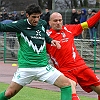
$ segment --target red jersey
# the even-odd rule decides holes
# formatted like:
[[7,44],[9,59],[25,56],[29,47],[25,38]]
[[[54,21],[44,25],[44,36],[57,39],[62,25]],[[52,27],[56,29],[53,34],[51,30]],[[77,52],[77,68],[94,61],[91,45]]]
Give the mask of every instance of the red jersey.
[[74,37],[77,36],[82,33],[83,29],[91,27],[100,19],[100,10],[98,13],[89,19],[85,22],[80,24],[75,25],[71,24],[73,25],[66,25],[62,26],[62,28],[59,32],[52,29],[50,29],[47,33],[49,36],[55,40],[56,40],[60,41],[61,47],[61,49],[57,49],[56,47],[52,46],[49,44],[47,44],[47,51],[49,54],[54,64],[54,66],[66,76],[68,77],[77,83],[78,82],[81,87],[87,92],[91,92],[93,90],[89,87],[93,85],[94,86],[98,86],[100,85],[100,81],[90,68],[89,68],[81,57],[77,50],[75,45],[74,42]]
[[64,70],[62,69],[70,70],[74,68],[79,67],[85,64],[84,60],[81,57],[78,52],[74,43],[74,37],[82,33],[82,29],[83,30],[81,25],[80,24],[78,25],[66,25],[61,28],[63,29],[58,32],[52,29],[50,29],[47,33],[49,36],[55,40],[56,40],[60,41],[61,49],[57,49],[57,48],[48,44],[47,45],[47,51],[49,54],[53,62],[55,67],[62,72]]
[[74,24],[66,25],[62,26],[62,29],[60,31],[56,31],[51,28],[47,33],[52,39],[60,41],[61,47],[61,49],[57,49],[57,48],[52,46],[49,44],[47,44],[47,52],[48,52],[50,56],[53,61],[55,67],[59,70],[64,73],[67,70],[76,69],[74,68],[80,67],[86,64],[78,52],[74,43],[74,37],[77,36],[82,33],[83,29],[91,27],[97,22],[99,21],[100,17],[100,11],[97,11],[99,12],[92,17],[90,18],[85,22],[80,24],[72,25]]

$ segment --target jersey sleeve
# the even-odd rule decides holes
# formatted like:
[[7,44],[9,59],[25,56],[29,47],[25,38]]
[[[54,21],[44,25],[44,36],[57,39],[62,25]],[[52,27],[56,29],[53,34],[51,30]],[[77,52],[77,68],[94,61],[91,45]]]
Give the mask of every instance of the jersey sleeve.
[[46,38],[45,36],[46,42],[46,43],[51,44],[52,38],[50,38],[47,34],[46,32]]
[[19,29],[21,28],[18,28],[19,26],[17,22],[18,21],[14,21],[14,22],[8,24],[4,24],[0,23],[0,31],[3,32],[19,32]]
[[49,37],[46,32],[47,26],[47,22],[45,20],[41,20],[42,22],[42,24],[45,28],[45,37],[46,43],[51,44],[52,38]]
[[100,9],[97,13],[86,21],[88,25],[89,28],[96,24],[100,19]]
[[75,26],[77,27],[73,26],[73,27],[75,30],[74,29],[75,33],[74,31],[75,35],[79,35],[81,33],[79,32],[83,32],[81,31],[88,28],[90,28],[97,23],[100,19],[100,11],[98,11],[98,13],[93,16],[87,20],[87,21],[77,25]]
[[81,23],[82,29],[85,29],[90,28],[96,24],[100,19],[100,11],[97,11],[99,12],[90,18],[85,22]]
[[81,24],[68,24],[70,25],[65,25],[65,26],[68,30],[66,31],[69,31],[73,36],[77,36],[82,33],[82,29],[83,31]]

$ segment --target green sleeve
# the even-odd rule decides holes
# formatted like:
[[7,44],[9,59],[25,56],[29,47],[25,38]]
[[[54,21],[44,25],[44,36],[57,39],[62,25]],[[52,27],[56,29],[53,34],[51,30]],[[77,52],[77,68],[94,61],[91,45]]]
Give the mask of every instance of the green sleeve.
[[[47,43],[51,44],[52,38],[51,38],[46,34],[48,33],[45,33],[45,37],[46,43]],[[45,32],[46,32],[47,26],[47,22],[43,20],[42,19],[42,24],[45,28]]]
[[46,33],[46,37],[45,40],[46,38],[46,43],[47,43],[51,44],[52,38],[50,38]]
[[13,22],[8,24],[4,24],[0,23],[0,31],[3,32],[20,32],[19,23],[16,21]]

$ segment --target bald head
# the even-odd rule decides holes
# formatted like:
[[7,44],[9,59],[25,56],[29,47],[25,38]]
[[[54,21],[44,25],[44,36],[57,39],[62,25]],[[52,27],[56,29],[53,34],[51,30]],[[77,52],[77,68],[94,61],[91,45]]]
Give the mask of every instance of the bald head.
[[62,27],[63,23],[62,16],[60,13],[56,12],[55,12],[50,15],[50,19],[49,23],[52,29],[57,30],[55,31],[60,31]]
[[76,9],[72,9],[72,13],[76,13]]
[[61,17],[63,16],[59,13],[57,12],[55,12],[50,15],[50,20],[51,20],[58,16]]

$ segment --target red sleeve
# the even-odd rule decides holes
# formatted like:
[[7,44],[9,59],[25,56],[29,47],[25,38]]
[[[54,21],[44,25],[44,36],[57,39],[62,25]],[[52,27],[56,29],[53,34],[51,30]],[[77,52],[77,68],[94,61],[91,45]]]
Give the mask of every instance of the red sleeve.
[[99,13],[97,13],[93,16],[87,20],[88,25],[89,29],[91,27],[100,20],[100,11],[97,12]]
[[72,32],[73,36],[77,36],[82,33],[82,29],[83,31],[81,24],[70,24],[65,26],[68,30]]

